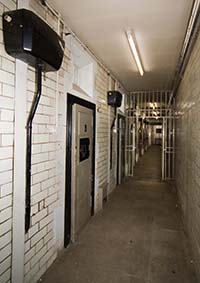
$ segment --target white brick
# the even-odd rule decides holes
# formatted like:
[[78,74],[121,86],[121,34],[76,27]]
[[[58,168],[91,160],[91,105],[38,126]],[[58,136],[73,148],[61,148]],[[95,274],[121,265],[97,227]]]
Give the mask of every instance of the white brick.
[[14,126],[12,122],[0,122],[0,133],[3,133],[8,134],[13,133],[13,126]]
[[54,211],[56,207],[57,208],[59,205],[59,201],[57,201],[59,200],[55,201],[48,206],[48,212],[50,213]]
[[40,143],[48,143],[49,141],[49,134],[36,134],[35,136],[34,134],[33,141],[35,144]]
[[56,193],[57,191],[57,187],[55,186],[53,186],[48,189],[48,194],[49,196]]
[[13,134],[2,134],[2,145],[3,147],[8,146],[13,146],[14,142]]
[[0,227],[0,236],[4,235],[6,233],[11,230],[11,227],[12,223],[10,218],[8,221],[2,223]]
[[39,228],[38,224],[36,224],[32,226],[29,230],[28,234],[29,238],[30,238],[36,234],[39,230]]
[[40,228],[41,229],[46,226],[52,221],[53,221],[53,217],[52,214],[50,214],[44,218],[39,222],[39,226]]
[[8,245],[2,249],[1,249],[0,253],[1,252],[0,262],[1,262],[8,257],[11,253],[11,244]]
[[32,183],[33,185],[48,179],[48,171],[44,171],[44,172],[39,173],[32,176]]
[[8,269],[6,272],[1,275],[0,276],[0,282],[4,282],[2,283],[6,282],[7,283],[11,276],[11,269]]
[[25,253],[29,251],[30,249],[30,240],[29,240],[25,242]]
[[[26,263],[28,264],[25,264],[24,271],[25,276],[30,270],[30,262]],[[27,281],[26,280],[26,282],[27,282]]]
[[7,9],[12,10],[16,9],[16,3],[13,2],[15,1],[9,0],[1,0],[1,2]]
[[55,109],[53,107],[43,106],[43,114],[47,115],[51,115],[49,116],[54,115],[55,115]]
[[32,81],[28,80],[27,87],[28,90],[33,92],[33,94],[36,90],[36,85],[34,81]]
[[[8,258],[3,261],[0,265],[0,275],[1,275],[7,270],[11,267],[11,257],[9,256]],[[0,282],[4,282],[2,281],[0,281]]]
[[38,203],[32,206],[31,207],[31,216],[32,216],[38,213],[39,211],[39,207]]
[[3,210],[8,207],[12,205],[12,197],[13,196],[10,195],[6,196],[2,198],[0,198],[0,210]]
[[13,163],[12,159],[6,159],[4,160],[0,160],[0,172],[2,172],[7,171],[12,169],[12,161]]
[[56,178],[51,178],[47,180],[42,183],[42,190],[44,190],[50,187],[55,185],[56,181]]
[[42,238],[36,245],[36,253],[41,250],[41,249],[44,245],[44,241]]
[[[1,224],[0,229],[0,235],[1,233],[2,231],[2,234],[6,233],[9,230],[10,226],[10,222],[8,223],[9,222],[4,222],[8,220],[12,217],[12,207],[10,207],[6,208],[7,209],[1,211],[0,214],[0,223],[2,223],[4,224]],[[5,228],[3,228],[4,226]],[[5,229],[5,231],[3,230]],[[7,228],[7,231],[6,230]]]
[[44,258],[41,258],[40,262],[40,266],[42,266],[52,257],[54,253],[54,249],[50,249],[43,257]]
[[35,281],[37,280],[34,280],[34,276],[39,273],[39,263],[36,263],[35,266],[31,266],[31,269],[29,273],[31,278],[31,280],[29,281],[30,280],[26,281],[25,279],[25,282],[36,282],[39,280]]
[[42,124],[46,124],[44,125],[49,124],[49,120],[50,122],[49,118],[50,117],[46,115],[36,114],[34,120],[35,123]]
[[47,268],[49,268],[53,263],[55,261],[57,257],[57,252],[54,252],[54,253],[50,259],[48,260],[47,264]]
[[40,231],[31,238],[31,245],[32,247],[36,245],[41,239],[45,237],[47,229],[46,231],[46,227]]
[[8,233],[0,237],[0,249],[1,249],[7,245],[11,242],[11,232]]
[[12,171],[6,171],[8,172],[4,172],[0,173],[0,185],[6,184],[7,183],[12,182]]
[[14,73],[15,71],[15,63],[5,58],[2,58],[2,69],[11,73]]
[[41,153],[37,154],[34,154],[32,158],[32,164],[40,163],[41,162],[48,161],[48,153]]
[[32,216],[32,225],[36,224],[38,222],[42,219],[47,215],[47,209],[43,209],[43,210],[37,213],[36,215]]
[[1,82],[6,83],[12,85],[14,85],[15,76],[12,74],[2,70],[0,70],[0,74]]
[[15,90],[14,86],[6,85],[8,84],[3,84],[3,96],[10,97],[14,98]]
[[52,241],[53,235],[53,234],[52,230],[47,234],[46,235],[44,238],[44,244],[47,244],[51,239]]
[[41,189],[41,185],[39,182],[38,184],[32,185],[31,190],[31,195],[32,197],[39,193],[40,193]]
[[41,192],[33,196],[32,195],[31,202],[32,205],[41,201],[42,200],[44,200],[47,196],[47,190],[43,191],[41,191]]
[[0,111],[1,115],[1,121],[13,121],[14,119],[14,112],[11,110],[1,109],[1,113]]
[[56,201],[58,198],[57,192],[56,194],[54,194],[45,199],[45,206],[48,206],[54,202],[56,202]]
[[12,109],[10,110],[14,109],[14,100],[10,98],[2,96],[0,96],[0,102],[1,108],[8,109]]
[[32,249],[28,251],[25,255],[25,264],[29,261],[31,260],[31,257],[32,259],[35,254],[35,247],[32,248]]
[[56,175],[56,169],[54,168],[52,169],[50,169],[49,172],[49,178],[57,176]]
[[32,149],[32,154],[34,155],[40,153],[41,153],[42,149],[41,151],[42,147],[42,145],[40,144],[33,144]]
[[12,193],[12,183],[8,183],[10,184],[6,184],[1,186],[1,191],[0,189],[1,193],[0,192],[1,197],[3,197],[9,195]]
[[0,161],[1,159],[12,158],[13,154],[13,148],[11,147],[0,147]]

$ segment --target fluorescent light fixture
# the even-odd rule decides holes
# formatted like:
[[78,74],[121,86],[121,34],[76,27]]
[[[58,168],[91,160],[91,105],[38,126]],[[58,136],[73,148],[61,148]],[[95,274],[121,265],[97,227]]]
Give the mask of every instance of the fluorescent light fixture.
[[132,52],[137,65],[139,71],[141,76],[145,75],[144,74],[144,72],[139,56],[139,54],[136,47],[136,42],[135,44],[132,34],[133,33],[129,30],[126,32],[127,36]]

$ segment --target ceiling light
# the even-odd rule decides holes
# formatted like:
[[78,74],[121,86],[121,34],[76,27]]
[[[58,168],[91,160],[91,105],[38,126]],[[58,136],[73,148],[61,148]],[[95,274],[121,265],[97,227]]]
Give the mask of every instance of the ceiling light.
[[127,36],[132,52],[137,65],[139,71],[141,76],[145,75],[144,74],[144,71],[142,65],[139,55],[139,54],[136,47],[136,42],[135,44],[134,39],[131,31],[129,30],[126,32]]

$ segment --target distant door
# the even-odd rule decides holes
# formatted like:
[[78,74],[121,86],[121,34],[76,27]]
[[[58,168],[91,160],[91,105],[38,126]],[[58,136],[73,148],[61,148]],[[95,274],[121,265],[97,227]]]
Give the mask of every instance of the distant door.
[[87,108],[74,103],[73,108],[73,120],[74,124],[72,136],[72,240],[76,240],[79,233],[89,220],[92,214],[92,210],[93,172],[93,140],[93,110]]
[[125,176],[125,139],[126,129],[126,125],[125,121],[126,121],[124,116],[118,115],[118,156],[117,173],[118,178],[117,183],[120,184],[121,184]]

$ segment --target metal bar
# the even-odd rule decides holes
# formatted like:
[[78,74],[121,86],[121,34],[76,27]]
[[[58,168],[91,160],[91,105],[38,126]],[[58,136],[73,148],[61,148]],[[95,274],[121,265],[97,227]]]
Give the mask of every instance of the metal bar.
[[[144,114],[147,119],[155,117],[155,111],[159,112],[158,117],[163,120],[163,133],[162,140],[163,138],[162,155],[162,179],[165,180],[173,178],[174,165],[174,143],[172,139],[172,132],[174,128],[173,120],[174,118],[174,111],[171,105],[168,108],[169,95],[171,91],[162,90],[162,91],[157,90],[155,91],[150,91],[132,92],[130,102],[131,107],[127,111],[127,123],[130,126],[126,128],[129,133],[128,140],[126,147],[129,165],[129,175],[133,175],[134,171],[135,159],[137,162],[140,154],[139,147],[139,137],[138,133],[140,124],[138,119]],[[144,138],[143,131],[147,130],[142,128],[142,139]],[[133,134],[134,128],[135,126],[135,137]]]
[[26,198],[25,217],[25,232],[27,233],[30,227],[31,204],[31,169],[32,149],[32,125],[35,114],[39,103],[42,92],[42,65],[38,63],[37,70],[37,75],[36,79],[37,81],[37,91],[33,101],[31,107],[27,122],[27,137],[26,158]]
[[165,163],[164,159],[165,155],[164,153],[165,145],[165,135],[164,137],[165,133],[165,118],[163,118],[163,124],[162,128],[163,126],[162,133],[162,180],[165,180],[164,171],[164,167]]

